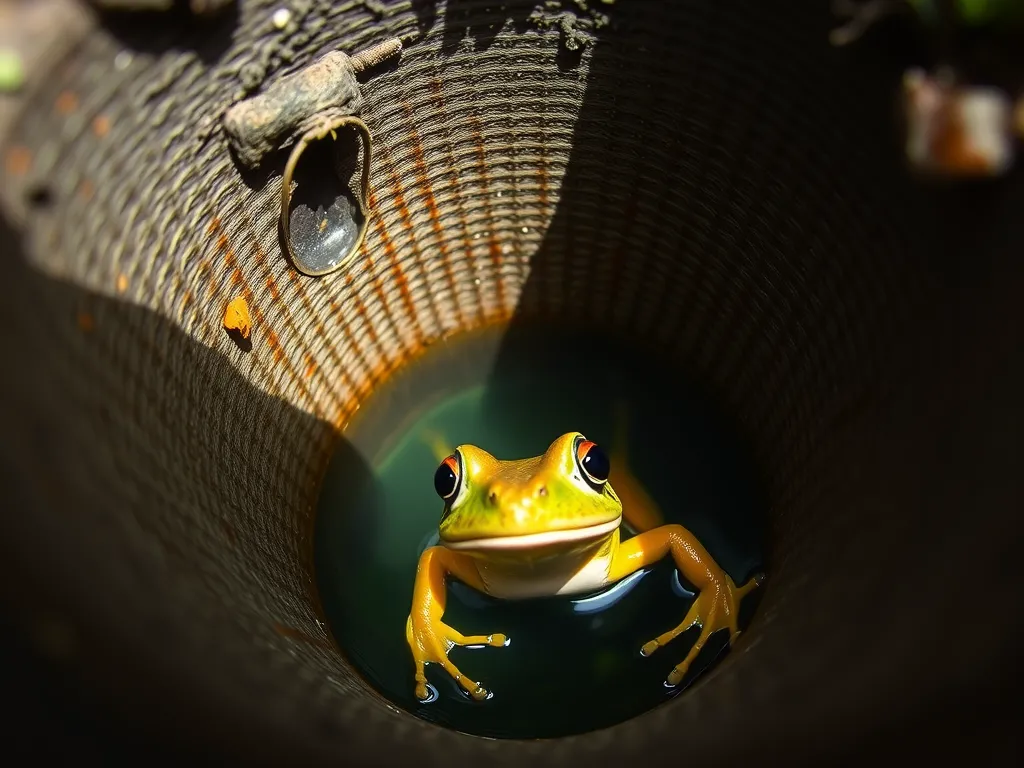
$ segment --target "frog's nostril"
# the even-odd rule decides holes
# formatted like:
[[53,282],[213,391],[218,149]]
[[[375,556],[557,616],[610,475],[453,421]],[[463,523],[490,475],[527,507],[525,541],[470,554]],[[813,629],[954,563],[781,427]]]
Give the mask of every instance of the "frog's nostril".
[[537,496],[542,497],[546,496],[548,492],[547,491],[546,486],[542,485],[537,488],[536,493]]
[[487,500],[489,504],[494,505],[497,503],[497,492],[492,489],[487,496]]

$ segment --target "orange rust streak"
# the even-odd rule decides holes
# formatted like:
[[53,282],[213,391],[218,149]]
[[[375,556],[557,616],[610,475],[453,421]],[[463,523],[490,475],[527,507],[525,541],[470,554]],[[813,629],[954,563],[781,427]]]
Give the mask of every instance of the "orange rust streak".
[[[237,266],[237,258],[231,248],[226,234],[219,231],[220,219],[215,217],[209,226],[207,231],[212,235],[219,232],[217,239],[217,249],[223,251],[226,264],[233,269],[232,278],[233,284],[238,279],[236,284],[241,286],[242,294],[248,305],[254,321],[252,326],[260,326],[265,332],[267,343],[271,350],[275,362],[285,361],[285,365],[293,380],[298,384],[304,395],[308,398],[310,402],[314,402],[311,393],[300,376],[290,366],[285,357],[283,348],[277,335],[269,325],[264,314],[256,302],[251,288],[245,283],[243,274]],[[216,290],[211,284],[211,295],[215,294]]]
[[[354,280],[349,273],[345,277],[346,286],[349,291],[355,310],[362,320],[372,343],[376,346],[380,353],[381,361],[385,358],[376,332],[373,328],[365,305],[353,288]],[[356,351],[361,361],[369,373],[371,384],[379,379],[385,366],[382,362],[371,368],[360,349]],[[330,304],[332,312],[339,310],[333,299]]]
[[[405,309],[412,323],[412,327],[415,338],[415,348],[423,347],[423,332],[418,321],[408,282],[403,273],[394,244],[389,236],[383,223],[383,217],[379,215],[374,217],[376,233],[381,240],[383,249],[391,264],[393,278],[402,300]],[[377,208],[376,195],[371,190],[370,199],[370,207],[372,211]]]
[[280,300],[280,292],[278,288],[275,280],[272,276],[268,276],[266,281],[266,285],[271,295],[271,298],[275,301]]
[[[461,305],[457,298],[456,283],[450,260],[450,252],[445,242],[443,230],[440,223],[440,213],[429,181],[427,167],[423,151],[421,138],[415,129],[411,129],[410,138],[414,159],[414,170],[417,182],[423,190],[423,198],[427,209],[432,230],[435,234],[443,268],[452,291],[452,298],[456,312],[459,327],[466,325]],[[413,116],[411,108],[406,104],[406,110],[412,126]]]
[[68,115],[72,113],[78,108],[79,100],[76,94],[68,90],[64,90],[58,96],[55,103],[56,110],[63,115]]
[[32,152],[26,147],[18,145],[10,148],[5,157],[5,169],[9,174],[18,176],[26,174],[30,170],[33,157]]
[[94,134],[99,138],[103,138],[109,134],[111,126],[111,120],[105,115],[97,115],[93,121],[92,126]]
[[[488,220],[493,221],[493,212],[490,202],[490,196],[489,185],[487,181],[487,171],[485,147],[482,135],[482,128],[477,118],[473,117],[471,121],[471,131],[477,156],[478,168],[483,188],[483,207]],[[499,313],[504,311],[505,303],[504,289],[500,272],[502,257],[499,243],[493,233],[493,227],[489,227],[488,238],[488,249],[492,264],[495,270],[495,286]]]
[[[473,245],[466,222],[465,212],[461,202],[461,195],[456,195],[456,204],[460,213],[462,247],[467,260],[472,260]],[[479,283],[474,280],[472,284],[475,295],[478,314],[476,325],[481,326],[487,324],[487,316]],[[440,113],[445,107],[441,82],[437,78],[433,78],[430,82],[429,86],[434,96],[434,106]],[[459,186],[458,172],[455,167],[450,144],[447,146],[450,161],[449,172],[451,179],[452,187],[457,190]]]
[[[304,289],[298,276],[294,271],[289,270],[287,274],[299,297],[304,310],[312,320],[317,334],[321,338],[327,338],[327,331],[326,324],[318,320],[308,295]],[[334,344],[327,344],[328,355],[335,368],[339,373],[343,381],[351,391],[355,388],[352,379],[342,365]],[[257,246],[261,258],[265,259],[262,249]],[[342,402],[339,396],[335,401]],[[335,306],[332,298],[330,305]],[[309,369],[307,365],[307,378]]]

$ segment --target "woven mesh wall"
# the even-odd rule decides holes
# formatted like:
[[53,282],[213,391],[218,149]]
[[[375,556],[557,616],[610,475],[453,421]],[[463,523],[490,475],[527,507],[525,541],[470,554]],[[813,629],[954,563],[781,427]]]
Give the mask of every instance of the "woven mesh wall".
[[[9,368],[2,381],[5,594],[37,646],[175,743],[201,737],[239,755],[392,763],[400,755],[426,766],[468,758],[506,766],[682,755],[693,761],[855,756],[902,727],[958,721],[927,742],[935,751],[995,740],[986,706],[1010,679],[1021,627],[1012,542],[1019,535],[1022,354],[1020,180],[964,191],[919,189],[903,172],[892,117],[901,61],[869,46],[841,55],[827,46],[828,3],[622,2],[600,8],[614,20],[580,55],[561,48],[559,31],[529,22],[533,3],[417,3],[291,2],[302,31],[286,41],[270,21],[278,2],[252,0],[214,24],[138,24],[108,18],[56,63],[5,138],[3,341]],[[689,693],[633,721],[600,733],[549,742],[495,742],[468,737],[421,722],[379,700],[334,650],[318,617],[308,560],[310,519],[326,459],[347,446],[339,431],[373,386],[425,348],[454,332],[515,317],[567,320],[614,327],[680,361],[726,404],[755,453],[772,501],[770,580],[756,624],[725,662]],[[261,174],[239,174],[215,120],[259,73],[276,78],[335,48],[353,52],[392,35],[414,35],[399,64],[365,83],[365,113],[376,143],[370,232],[353,270],[319,280],[298,276],[282,257],[276,229],[280,162]],[[253,350],[242,352],[220,328],[225,303],[241,293],[254,318]],[[965,713],[962,697],[985,695]]]

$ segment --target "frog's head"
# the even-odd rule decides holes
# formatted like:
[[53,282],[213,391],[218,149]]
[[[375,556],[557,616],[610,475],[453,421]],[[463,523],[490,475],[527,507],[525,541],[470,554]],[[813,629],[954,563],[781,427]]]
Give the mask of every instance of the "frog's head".
[[439,527],[440,541],[449,548],[471,550],[525,550],[596,539],[612,532],[621,523],[622,505],[608,481],[610,466],[608,457],[602,449],[579,433],[571,432],[556,439],[542,456],[526,459],[503,461],[472,445],[460,445],[452,455],[444,459],[435,473],[435,490],[445,503]]

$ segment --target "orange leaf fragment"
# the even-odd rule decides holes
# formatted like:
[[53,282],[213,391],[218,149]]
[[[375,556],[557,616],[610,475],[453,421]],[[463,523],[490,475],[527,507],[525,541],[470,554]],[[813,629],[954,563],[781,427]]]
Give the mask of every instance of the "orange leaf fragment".
[[244,338],[249,338],[251,330],[251,320],[249,310],[247,303],[243,297],[237,297],[228,304],[225,313],[223,322],[226,329],[230,331],[237,331]]

